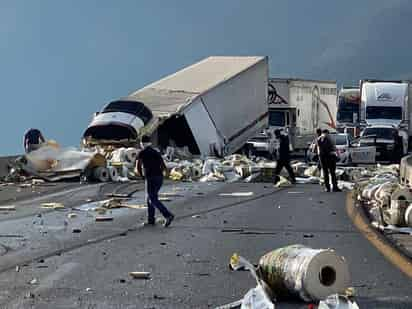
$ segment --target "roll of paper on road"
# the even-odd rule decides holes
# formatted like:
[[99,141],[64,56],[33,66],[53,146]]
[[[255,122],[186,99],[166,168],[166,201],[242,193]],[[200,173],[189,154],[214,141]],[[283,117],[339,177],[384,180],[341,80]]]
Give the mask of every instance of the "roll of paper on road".
[[260,259],[259,265],[263,278],[278,298],[298,297],[305,301],[318,301],[324,299],[328,296],[337,293],[342,295],[350,285],[350,277],[348,267],[344,258],[340,256],[332,249],[322,249],[316,250],[300,245],[292,245],[268,253]]

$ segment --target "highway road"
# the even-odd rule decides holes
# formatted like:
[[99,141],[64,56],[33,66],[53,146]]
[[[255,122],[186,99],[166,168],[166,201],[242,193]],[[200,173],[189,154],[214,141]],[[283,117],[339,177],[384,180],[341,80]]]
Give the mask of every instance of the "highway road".
[[[299,243],[315,248],[333,248],[347,259],[357,296],[356,300],[361,308],[412,308],[411,279],[384,258],[354,226],[346,213],[346,193],[324,193],[318,185],[300,185],[276,190],[272,184],[169,183],[162,191],[175,194],[167,204],[178,217],[168,229],[158,226],[146,228],[139,227],[145,218],[145,209],[114,209],[111,214],[115,220],[108,222],[95,222],[95,214],[90,208],[90,201],[106,198],[106,194],[114,191],[133,192],[133,203],[140,204],[145,201],[141,182],[117,189],[115,184],[64,187],[62,192],[49,196],[45,193],[16,202],[16,211],[0,217],[0,241],[2,253],[0,260],[0,308],[211,308],[240,299],[255,283],[247,272],[231,272],[228,267],[229,257],[236,252],[256,263],[264,253],[282,246]],[[38,204],[46,200],[61,202],[67,207],[63,210],[42,212]],[[307,308],[307,304],[297,301],[278,302],[276,308]],[[150,271],[151,280],[138,280],[128,277],[130,271]],[[223,197],[218,193],[253,192],[249,197]],[[75,212],[77,217],[67,220],[67,214]],[[77,228],[81,233],[72,233]]]

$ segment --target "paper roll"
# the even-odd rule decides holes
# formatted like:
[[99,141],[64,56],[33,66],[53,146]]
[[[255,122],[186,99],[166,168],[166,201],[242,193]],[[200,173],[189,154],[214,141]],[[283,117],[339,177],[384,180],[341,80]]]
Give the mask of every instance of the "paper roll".
[[95,167],[93,174],[95,179],[102,182],[108,182],[110,178],[108,169],[105,167],[97,167],[96,169]]
[[405,223],[407,226],[412,228],[412,205],[409,205],[406,211],[405,212]]
[[114,150],[112,153],[112,159],[110,159],[114,162],[122,162],[126,161],[126,148],[121,148]]
[[138,152],[137,149],[133,148],[127,148],[125,152],[125,160],[130,163],[134,163],[136,161]]
[[192,177],[193,179],[197,179],[201,177],[202,175],[202,171],[201,167],[195,166],[193,166],[192,169]]
[[366,186],[362,192],[362,197],[367,199],[370,200],[375,196],[375,192],[378,190],[381,184],[374,184]]
[[383,207],[388,207],[390,203],[391,197],[392,192],[398,187],[398,183],[387,182],[382,184],[381,184],[377,190],[376,190],[374,195],[374,199],[379,202],[379,205]]
[[391,196],[391,200],[402,200],[411,201],[412,203],[412,194],[411,190],[406,187],[399,187],[398,189],[393,192]]
[[384,211],[384,220],[387,224],[399,226],[404,226],[405,224],[405,215],[407,208],[409,204],[406,200],[398,200],[392,199],[390,205],[390,209]]
[[112,181],[117,182],[119,181],[120,177],[118,170],[115,167],[111,166],[109,167],[108,168],[109,176]]
[[305,301],[318,301],[323,299],[332,294],[343,294],[350,284],[350,277],[348,267],[343,257],[339,256],[334,250],[328,249],[315,250],[301,245],[293,245],[270,252],[260,259],[259,265],[263,278],[278,298],[286,298],[292,296],[298,297]]

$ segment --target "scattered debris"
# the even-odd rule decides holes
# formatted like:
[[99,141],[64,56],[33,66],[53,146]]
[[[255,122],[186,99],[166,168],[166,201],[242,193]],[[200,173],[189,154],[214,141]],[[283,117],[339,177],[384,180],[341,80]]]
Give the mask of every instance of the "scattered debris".
[[0,206],[0,211],[14,211],[16,210],[15,206],[11,205],[9,206]]
[[167,202],[172,201],[172,199],[168,197],[159,197],[159,201]]
[[312,234],[304,234],[303,237],[306,238],[312,238],[315,236]]
[[335,294],[328,296],[325,300],[321,300],[319,303],[318,309],[359,309],[359,308],[356,302],[351,300],[347,297],[342,295]]
[[72,219],[77,217],[77,214],[75,213],[70,213],[66,216],[70,219]]
[[232,197],[247,197],[252,196],[255,194],[252,192],[235,192],[231,193],[220,193],[219,196]]
[[194,275],[201,277],[211,276],[210,275],[210,273],[197,273]]
[[129,272],[129,275],[134,279],[146,279],[146,280],[151,278],[151,276],[150,272]]
[[52,209],[63,209],[66,207],[61,203],[57,203],[51,202],[53,203],[43,203],[41,204],[41,208]]
[[29,283],[29,284],[34,285],[38,284],[38,280],[35,278],[33,278]]
[[72,233],[81,233],[81,229],[77,228],[74,228],[72,231]]
[[279,181],[276,182],[275,187],[288,187],[292,185],[292,183],[286,178],[282,176],[277,176],[279,177]]
[[97,216],[95,219],[96,222],[102,222],[109,221],[113,221],[113,217],[103,216]]
[[226,229],[222,229],[221,232],[226,232],[230,233],[235,232],[243,232],[244,230],[245,229],[237,228],[224,228]]

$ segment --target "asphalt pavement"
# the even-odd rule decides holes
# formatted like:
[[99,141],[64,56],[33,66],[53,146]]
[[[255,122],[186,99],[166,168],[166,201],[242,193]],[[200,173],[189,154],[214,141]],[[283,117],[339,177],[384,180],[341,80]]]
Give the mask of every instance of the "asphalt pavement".
[[[171,227],[166,229],[160,226],[141,228],[139,224],[145,220],[145,209],[113,212],[114,221],[95,223],[83,206],[66,230],[54,228],[68,212],[54,212],[47,214],[46,221],[41,229],[33,228],[29,234],[40,234],[47,230],[42,243],[35,236],[31,242],[28,234],[23,236],[28,239],[23,247],[17,247],[0,258],[0,263],[12,253],[14,264],[9,261],[0,274],[0,301],[2,308],[211,308],[240,299],[255,284],[248,272],[233,272],[228,269],[229,258],[235,252],[256,263],[263,254],[279,247],[299,243],[315,248],[333,248],[347,259],[357,296],[356,300],[361,308],[412,308],[412,300],[410,294],[411,280],[385,259],[352,224],[346,213],[345,204],[345,193],[323,193],[318,185],[299,185],[278,190],[271,184],[199,184],[182,183],[166,186],[164,191],[177,193],[167,204],[177,216]],[[78,235],[72,235],[71,224],[76,224],[77,219],[87,229],[93,230],[93,235],[82,232]],[[296,301],[277,303],[276,308],[307,308],[307,304]],[[147,271],[151,273],[151,280],[133,279],[127,274],[132,271]],[[58,252],[55,246],[72,240],[77,237],[76,244]],[[220,196],[219,193],[252,192],[243,197]],[[9,220],[10,225],[22,226],[24,218]],[[136,203],[145,202],[141,191],[135,193]]]

